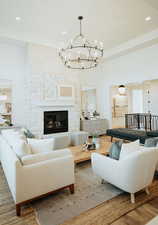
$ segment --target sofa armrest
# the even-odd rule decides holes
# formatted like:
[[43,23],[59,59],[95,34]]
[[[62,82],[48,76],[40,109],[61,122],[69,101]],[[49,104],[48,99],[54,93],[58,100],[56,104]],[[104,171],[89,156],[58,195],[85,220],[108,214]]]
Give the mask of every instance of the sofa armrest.
[[43,161],[52,159],[72,155],[71,151],[68,149],[61,149],[63,150],[58,151],[60,150],[56,151],[54,150],[51,152],[44,152],[35,154],[27,155],[23,157],[22,157],[21,161],[23,165],[27,165],[37,163]]
[[[128,188],[126,189],[126,186],[131,183],[132,177],[135,175],[133,174],[132,174],[131,170],[128,166],[128,160],[123,159],[121,160],[116,160],[102,155],[97,153],[93,153],[92,156],[92,166],[94,173],[106,181],[120,188],[120,189],[127,190],[128,190]],[[129,173],[127,173],[127,172],[129,168]]]
[[111,176],[113,176],[113,173],[117,172],[119,173],[118,169],[120,164],[119,161],[120,160],[116,160],[109,157],[107,157],[98,153],[92,153],[91,158],[92,164],[92,168],[95,174],[96,174],[104,179],[104,178],[108,178],[106,180],[108,181]]
[[18,203],[28,200],[52,191],[55,190],[65,187],[71,184],[74,184],[75,180],[74,175],[74,162],[73,157],[72,155],[68,155],[66,156],[53,158],[48,160],[46,160],[28,165],[22,166],[22,168],[16,171],[16,197],[15,202]]

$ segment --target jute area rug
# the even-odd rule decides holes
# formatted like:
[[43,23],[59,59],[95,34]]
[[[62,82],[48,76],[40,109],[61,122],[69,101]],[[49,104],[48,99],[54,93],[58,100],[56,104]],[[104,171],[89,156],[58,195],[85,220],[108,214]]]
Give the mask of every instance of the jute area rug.
[[90,209],[95,207],[100,204],[122,193],[122,191],[108,183],[101,184],[101,179],[99,178],[93,173],[90,162],[83,162],[85,163],[78,164],[75,169],[75,193],[71,195],[68,189],[63,190],[58,193],[39,200],[32,204],[35,209],[36,209],[39,222],[43,225],[59,225],[72,218],[79,215],[84,212]]

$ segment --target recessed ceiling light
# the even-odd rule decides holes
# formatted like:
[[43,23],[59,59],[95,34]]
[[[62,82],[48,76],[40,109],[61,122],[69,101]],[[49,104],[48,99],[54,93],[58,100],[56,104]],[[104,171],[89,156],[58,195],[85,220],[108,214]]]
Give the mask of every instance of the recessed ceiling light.
[[151,19],[151,17],[149,16],[145,18],[146,21],[150,21]]
[[16,19],[15,17],[16,21],[20,21],[21,19],[21,17],[16,17]]
[[60,33],[63,35],[66,35],[67,33],[68,32],[64,31]]

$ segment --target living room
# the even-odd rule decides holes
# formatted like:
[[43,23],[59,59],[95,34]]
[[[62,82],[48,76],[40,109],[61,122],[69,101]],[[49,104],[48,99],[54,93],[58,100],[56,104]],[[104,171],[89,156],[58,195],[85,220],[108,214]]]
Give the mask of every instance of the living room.
[[[44,2],[38,1],[0,0],[0,134],[0,157],[1,163],[0,174],[2,182],[0,184],[0,204],[1,208],[0,217],[0,224],[57,225],[61,224],[66,225],[94,224],[98,225],[107,224],[117,225],[122,224],[157,224],[149,221],[157,216],[158,196],[156,186],[158,181],[154,167],[157,163],[155,159],[157,143],[158,117],[157,99],[158,77],[158,0],[121,0],[117,2],[113,0],[99,1],[55,1],[48,0]],[[129,179],[124,181],[131,187],[137,186],[136,191],[130,190],[122,184],[121,173],[125,176],[120,162],[120,168],[117,164],[121,159],[126,148],[126,153],[130,151],[136,154],[134,150],[146,148],[148,144],[145,157],[150,149],[150,159],[136,165],[137,158],[134,159],[131,175],[138,169],[137,180],[141,179],[140,174],[150,173],[146,185]],[[123,137],[107,132],[115,129],[128,129],[130,133],[125,130],[126,137],[128,132],[131,138],[131,131],[142,132],[140,137],[136,132],[133,139]],[[125,114],[139,114],[135,122],[131,123],[125,119]],[[114,159],[111,163],[112,150],[116,158],[115,148],[119,148],[119,160]],[[145,139],[154,139],[154,146],[149,145]],[[117,179],[111,172],[121,170]],[[25,139],[26,143],[20,141],[17,145],[17,136]],[[145,171],[140,164],[150,169]],[[155,136],[147,136],[153,131]],[[123,86],[123,94],[119,89]],[[142,114],[144,114],[143,120],[147,122],[142,122]],[[125,164],[124,171],[128,170]],[[59,165],[55,163],[60,159]]]

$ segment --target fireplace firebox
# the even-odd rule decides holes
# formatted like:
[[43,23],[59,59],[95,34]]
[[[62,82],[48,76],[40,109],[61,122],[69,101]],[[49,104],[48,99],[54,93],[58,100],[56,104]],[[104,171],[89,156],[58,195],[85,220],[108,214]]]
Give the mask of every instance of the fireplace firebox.
[[45,111],[44,114],[44,134],[49,134],[63,132],[67,132],[68,130],[68,111]]

